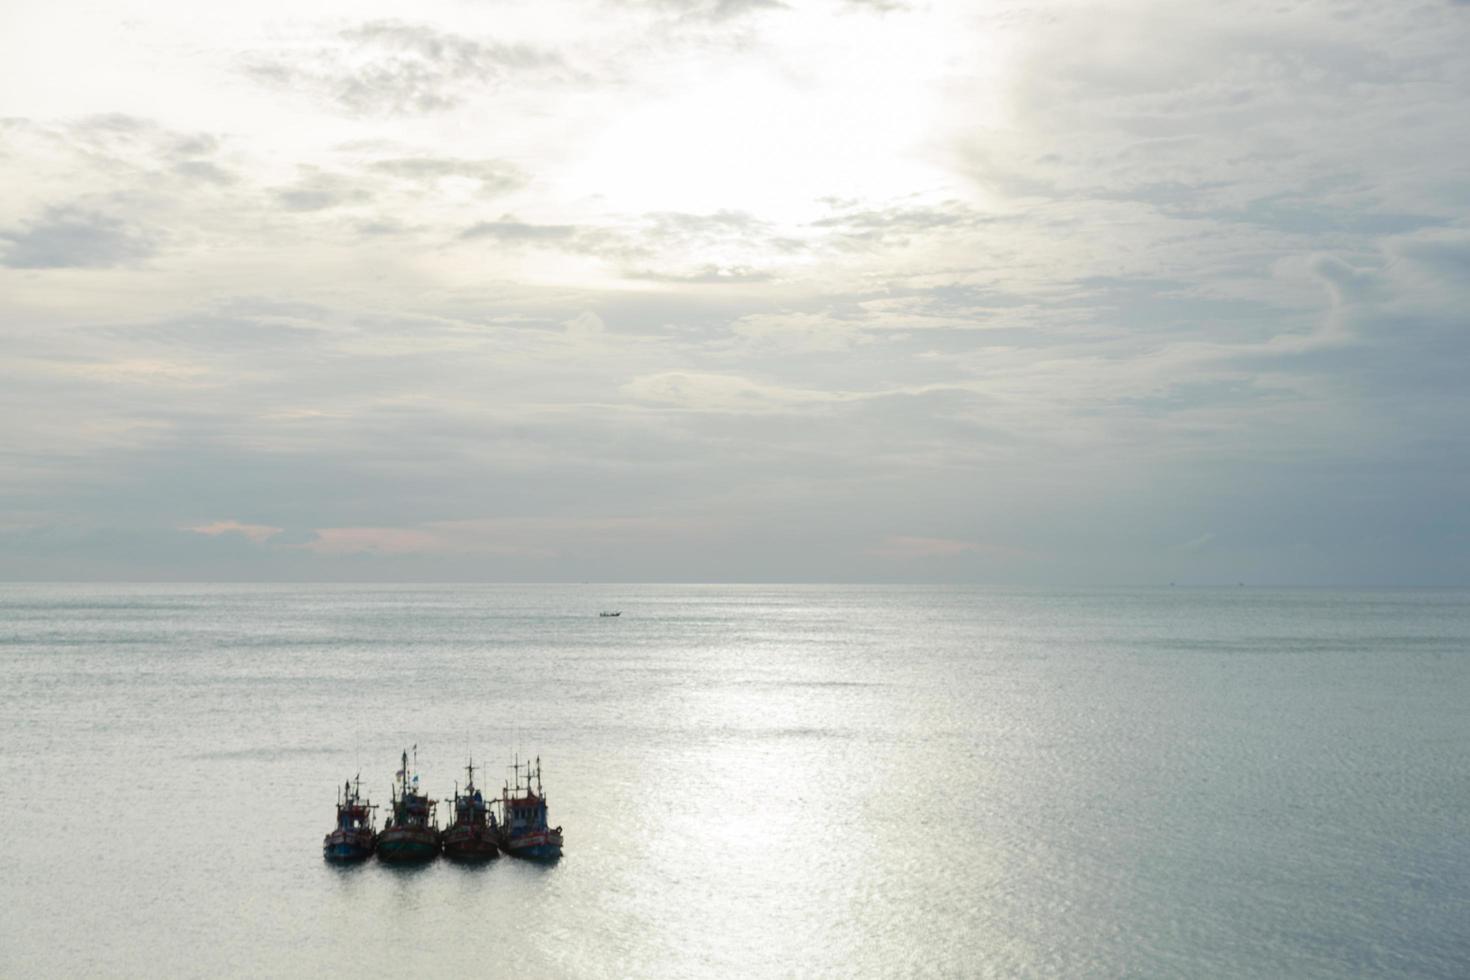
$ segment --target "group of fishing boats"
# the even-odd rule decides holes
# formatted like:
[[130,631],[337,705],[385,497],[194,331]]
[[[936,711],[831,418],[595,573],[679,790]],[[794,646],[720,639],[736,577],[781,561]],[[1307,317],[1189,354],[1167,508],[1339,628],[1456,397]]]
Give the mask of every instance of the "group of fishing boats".
[[439,802],[420,792],[415,750],[413,767],[406,749],[391,789],[391,814],[378,831],[374,814],[377,807],[362,796],[359,779],[347,781],[339,792],[334,829],[324,838],[324,857],[331,862],[356,862],[377,854],[380,860],[392,863],[424,863],[442,854],[459,861],[484,861],[501,853],[543,861],[561,857],[562,830],[548,826],[546,797],[542,789],[539,756],[534,763],[515,761],[513,781],[506,781],[499,799],[487,799],[475,784],[475,768],[472,758],[467,767],[468,779],[462,790],[456,783],[452,799],[452,820],[446,828],[438,828],[435,813]]

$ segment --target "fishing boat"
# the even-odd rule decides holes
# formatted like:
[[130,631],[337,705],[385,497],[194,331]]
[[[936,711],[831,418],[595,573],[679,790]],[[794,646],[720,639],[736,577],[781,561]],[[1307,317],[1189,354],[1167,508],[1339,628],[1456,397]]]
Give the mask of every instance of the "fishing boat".
[[599,613],[599,616],[603,618],[613,618],[621,616],[621,610],[614,610],[610,611],[603,611]]
[[369,857],[374,851],[376,837],[372,811],[377,808],[360,795],[360,773],[355,781],[346,781],[339,795],[336,807],[336,826],[324,839],[324,858],[329,861],[341,863],[355,862]]
[[[561,827],[548,827],[546,798],[542,789],[539,755],[533,768],[531,763],[521,764],[517,758],[514,767],[514,787],[507,783],[503,789],[501,801],[500,846],[509,855],[538,860],[555,860],[561,856],[563,840]],[[525,786],[521,784],[521,770],[525,769]]]
[[394,863],[419,863],[431,860],[440,852],[440,836],[434,822],[434,810],[437,802],[418,792],[419,779],[416,769],[416,745],[414,767],[410,769],[408,751],[403,752],[400,769],[395,775],[392,796],[392,812],[376,840],[376,851],[381,860]]
[[475,767],[471,758],[467,767],[468,778],[463,792],[456,786],[454,796],[453,822],[442,832],[442,842],[445,855],[453,859],[470,861],[494,858],[498,853],[497,841],[499,834],[498,823],[481,792],[474,784]]

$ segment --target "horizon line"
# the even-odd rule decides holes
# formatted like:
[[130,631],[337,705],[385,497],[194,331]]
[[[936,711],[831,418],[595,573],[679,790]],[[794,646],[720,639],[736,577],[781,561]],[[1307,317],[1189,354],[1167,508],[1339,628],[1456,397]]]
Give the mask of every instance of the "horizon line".
[[1470,591],[1470,583],[1406,584],[1371,583],[1215,582],[1076,582],[1047,584],[928,580],[601,580],[370,579],[354,580],[303,578],[186,579],[182,578],[150,579],[94,578],[56,579],[19,579],[0,576],[0,585],[134,585],[147,586],[176,585],[256,585],[383,586],[545,586],[778,587],[878,587],[959,588],[1038,591],[1151,589],[1236,590],[1393,591]]

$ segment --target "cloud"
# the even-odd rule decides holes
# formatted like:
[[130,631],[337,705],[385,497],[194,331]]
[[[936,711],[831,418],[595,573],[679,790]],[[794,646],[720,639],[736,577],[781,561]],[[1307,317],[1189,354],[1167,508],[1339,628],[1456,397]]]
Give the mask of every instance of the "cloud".
[[495,221],[479,222],[464,229],[460,234],[461,238],[470,240],[486,238],[505,243],[542,243],[575,241],[583,230],[573,225],[539,224],[523,222],[508,214]]
[[846,246],[870,248],[906,244],[914,238],[975,228],[997,220],[978,213],[966,203],[951,200],[927,206],[897,205],[879,209],[859,209],[847,210],[812,222],[811,226],[831,233]]
[[686,251],[693,250],[744,250],[759,254],[795,254],[805,250],[806,242],[781,233],[776,224],[745,211],[725,209],[706,213],[659,211],[643,213],[632,224],[648,250]]
[[369,553],[387,555],[430,553],[442,551],[447,544],[457,543],[462,546],[463,542],[447,542],[440,536],[421,529],[374,527],[342,527],[317,530],[312,539],[300,547],[322,554],[352,554]]
[[38,219],[19,229],[0,232],[0,242],[8,243],[0,263],[11,268],[30,269],[84,268],[107,268],[134,264],[154,254],[156,247],[151,237],[120,218],[81,206],[63,205],[47,208]]
[[1456,297],[1463,298],[1470,290],[1470,229],[1446,229],[1390,238],[1384,243],[1395,272],[1410,274],[1420,286],[1431,283],[1454,288]]
[[1464,83],[1463,71],[1443,60],[1446,38],[1465,30],[1444,15],[1412,16],[1401,8],[1360,6],[1353,16],[1321,17],[1311,7],[1285,12],[1260,5],[1244,18],[1215,6],[1145,2],[1122,8],[1061,7],[1040,13],[1016,38],[1004,119],[991,126],[974,126],[958,138],[981,185],[1014,196],[1182,204],[1196,216],[1230,214],[1274,229],[1316,231],[1371,215],[1443,215],[1411,177],[1434,158],[1463,148],[1460,127],[1424,126],[1402,114],[1405,101],[1429,105],[1439,100],[1434,63]]
[[463,241],[488,240],[507,247],[546,250],[593,257],[614,262],[649,256],[649,248],[640,242],[636,232],[611,226],[538,223],[522,221],[509,213],[495,220],[478,222],[461,230],[457,237]]
[[33,174],[23,179],[42,209],[30,222],[0,230],[0,264],[20,268],[102,269],[140,266],[144,259],[156,271],[230,222],[217,220],[234,205],[256,194],[230,160],[229,140],[214,133],[171,128],[146,118],[112,113],[60,120],[11,120],[5,125],[9,157],[0,153],[0,181],[10,184],[22,179],[18,167]]
[[487,194],[501,194],[524,187],[528,181],[527,175],[512,164],[495,160],[479,160],[445,157],[418,156],[383,159],[375,161],[369,166],[371,170],[412,182],[433,182],[447,178],[460,178],[476,182],[481,192]]
[[371,555],[384,556],[421,555],[492,555],[537,559],[556,558],[567,550],[592,548],[670,534],[690,526],[682,519],[632,517],[550,517],[518,520],[480,519],[430,522],[410,527],[345,527],[321,528],[299,548],[321,555]]
[[1178,545],[1178,550],[1187,553],[1195,553],[1200,552],[1211,546],[1216,539],[1216,534],[1212,532],[1205,532]]
[[732,333],[747,343],[759,348],[799,351],[844,351],[855,345],[873,342],[874,338],[868,331],[866,318],[859,315],[846,317],[816,312],[751,313],[733,321],[730,326]]
[[174,172],[188,179],[201,181],[217,185],[224,185],[235,184],[239,177],[215,163],[205,160],[184,160],[175,164],[173,168]]
[[785,10],[789,6],[779,0],[645,0],[646,4],[659,8],[672,10],[689,19],[706,20],[717,22],[731,20],[764,11]]
[[721,266],[713,264],[707,264],[695,270],[686,272],[666,272],[650,270],[631,271],[624,274],[629,278],[656,282],[686,284],[734,284],[767,282],[774,277],[771,272],[744,266]]
[[803,243],[778,234],[771,224],[739,211],[724,211],[707,214],[652,212],[634,216],[608,216],[598,224],[528,223],[507,212],[495,220],[477,222],[458,232],[461,240],[489,239],[505,245],[531,247],[599,258],[615,266],[622,277],[633,280],[691,286],[759,283],[778,278],[776,270],[749,262],[747,258],[794,255],[805,247]]
[[685,371],[671,371],[634,378],[620,389],[632,398],[693,411],[741,413],[787,411],[803,406],[812,406],[847,400],[846,396],[810,389],[796,389],[757,382],[741,376]]
[[217,133],[174,129],[152,119],[119,113],[102,113],[55,121],[13,119],[5,122],[18,138],[34,141],[29,149],[35,152],[46,146],[53,151],[60,149],[75,160],[89,162],[113,172],[121,171],[129,175],[144,173],[157,176],[161,170],[170,170],[188,177],[198,177],[190,168],[210,163],[225,150],[225,143]]
[[1335,305],[1360,299],[1370,287],[1376,277],[1371,270],[1357,268],[1338,256],[1321,254],[1310,257],[1308,269],[1328,287]]
[[216,521],[208,524],[184,527],[180,529],[208,536],[215,536],[229,534],[240,535],[256,543],[261,543],[281,534],[285,529],[269,525],[242,523],[233,519]]
[[316,211],[347,205],[363,203],[370,199],[370,194],[356,182],[339,174],[335,174],[309,171],[295,184],[276,189],[275,196],[282,207],[289,211],[303,212]]
[[889,535],[877,546],[869,549],[869,553],[882,558],[903,561],[909,561],[940,557],[951,557],[977,551],[977,545],[972,542],[942,538]]
[[584,340],[602,337],[606,331],[605,323],[599,315],[591,311],[585,311],[564,323],[564,330],[568,338],[579,340]]
[[373,20],[340,30],[333,44],[323,45],[307,57],[292,57],[285,54],[269,55],[247,62],[246,71],[258,80],[277,87],[312,89],[352,114],[393,116],[430,114],[457,108],[477,89],[495,84],[513,75],[531,74],[543,79],[554,78],[564,66],[558,53],[525,44],[487,40],[442,30],[431,25],[392,20]]
[[[632,575],[877,576],[979,573],[998,534],[1035,554],[1036,579],[1169,580],[1182,543],[1218,534],[1189,561],[1227,580],[1420,575],[1464,580],[1470,360],[1470,210],[1467,24],[1460,7],[1369,4],[1219,7],[1138,0],[1099,12],[1085,4],[893,4],[625,3],[571,1],[547,13],[506,20],[484,5],[423,12],[441,23],[321,21],[339,14],[308,4],[286,21],[242,16],[217,30],[163,11],[143,32],[151,73],[107,90],[156,99],[157,120],[105,112],[108,93],[22,85],[0,149],[0,338],[1,526],[113,528],[117,533],[28,539],[81,567],[89,554],[124,576],[151,535],[206,568],[435,577]],[[604,513],[697,518],[707,536],[694,543],[659,525],[611,530],[572,522]],[[265,88],[217,75],[249,58]],[[73,52],[56,51],[56,78],[85,75]],[[1369,534],[1409,542],[1398,552],[1372,544]]]

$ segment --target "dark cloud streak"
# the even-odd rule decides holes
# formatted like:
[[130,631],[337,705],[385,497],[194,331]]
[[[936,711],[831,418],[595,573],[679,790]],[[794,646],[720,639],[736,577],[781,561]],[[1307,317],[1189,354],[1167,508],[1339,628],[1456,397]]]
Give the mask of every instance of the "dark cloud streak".
[[38,219],[19,229],[0,231],[0,241],[8,242],[0,264],[17,269],[99,268],[133,265],[154,254],[156,245],[150,236],[118,217],[79,206],[64,205],[47,208]]

